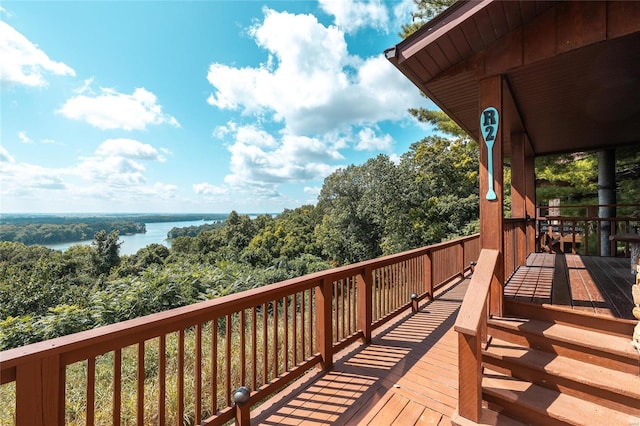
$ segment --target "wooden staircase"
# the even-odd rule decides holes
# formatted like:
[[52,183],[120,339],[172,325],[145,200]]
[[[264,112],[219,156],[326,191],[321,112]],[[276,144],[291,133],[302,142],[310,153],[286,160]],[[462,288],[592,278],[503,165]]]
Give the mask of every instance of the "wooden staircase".
[[[545,425],[614,425],[633,426],[640,425],[640,354],[630,343],[630,334],[615,332],[619,325],[608,327],[606,319],[595,321],[585,321],[584,316],[563,314],[563,322],[550,322],[554,312],[541,312],[538,318],[519,319],[513,318],[493,318],[488,321],[489,344],[482,353],[483,368],[482,395],[490,409],[526,424]],[[591,326],[586,329],[585,322]]]

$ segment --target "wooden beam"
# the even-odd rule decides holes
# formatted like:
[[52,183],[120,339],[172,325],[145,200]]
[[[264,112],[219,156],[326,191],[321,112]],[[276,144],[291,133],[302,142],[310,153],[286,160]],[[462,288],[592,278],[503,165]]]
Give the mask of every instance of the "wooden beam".
[[[527,189],[526,183],[525,152],[525,135],[521,132],[512,132],[510,137],[511,151],[511,185],[512,217],[525,220],[527,215],[526,205]],[[517,265],[524,265],[526,262],[527,248],[525,223],[523,227],[518,227],[516,231],[516,244],[514,248],[516,251],[516,259]]]
[[[525,162],[524,166],[525,172],[525,214],[528,219],[526,226],[526,240],[527,238],[526,248],[527,254],[535,251],[535,227],[536,205],[535,169],[535,159],[533,155],[525,155]],[[529,143],[527,136],[525,134],[525,141]]]
[[[486,142],[481,140],[480,149],[480,233],[481,249],[493,249],[498,251],[503,259],[504,246],[503,213],[503,134],[511,129],[504,129],[500,118],[503,112],[502,76],[494,76],[480,81],[480,111],[482,115],[487,108],[496,108],[498,115],[498,128],[495,134],[495,138],[491,153],[491,165],[489,159],[489,151]],[[500,267],[495,282],[491,290],[490,315],[502,315],[502,285],[504,281],[504,267]],[[492,183],[496,199],[487,199]]]

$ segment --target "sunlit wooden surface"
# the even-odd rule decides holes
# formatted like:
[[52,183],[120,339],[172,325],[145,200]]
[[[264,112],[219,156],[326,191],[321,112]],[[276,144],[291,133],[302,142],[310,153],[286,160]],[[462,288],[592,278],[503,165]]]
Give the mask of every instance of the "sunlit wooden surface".
[[[531,253],[527,259],[527,265],[519,268],[505,285],[505,297],[527,302],[546,303],[565,306],[579,311],[625,319],[632,319],[631,311],[633,306],[630,290],[634,277],[630,272],[630,263],[628,258],[584,256],[570,254],[559,255],[544,253]],[[557,289],[564,286],[567,297],[559,297]]]
[[347,354],[337,361],[333,370],[252,420],[252,424],[277,425],[367,424],[374,425],[450,425],[450,417],[457,405],[458,380],[457,357],[457,337],[453,327],[458,310],[468,285],[468,278],[442,290],[433,302],[421,305],[416,314],[407,313],[374,335],[371,345]]

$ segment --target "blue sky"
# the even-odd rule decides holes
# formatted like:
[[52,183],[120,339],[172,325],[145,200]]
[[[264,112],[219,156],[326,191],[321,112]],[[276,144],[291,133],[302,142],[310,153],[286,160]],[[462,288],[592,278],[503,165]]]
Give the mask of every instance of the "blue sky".
[[116,1],[3,1],[0,12],[0,79],[1,85],[0,138],[0,212],[265,212],[276,212],[316,202],[324,178],[338,168],[361,163],[383,152],[395,160],[430,131],[413,120],[406,111],[409,107],[428,106],[415,87],[383,58],[383,50],[399,42],[400,25],[409,21],[413,1],[322,1]]

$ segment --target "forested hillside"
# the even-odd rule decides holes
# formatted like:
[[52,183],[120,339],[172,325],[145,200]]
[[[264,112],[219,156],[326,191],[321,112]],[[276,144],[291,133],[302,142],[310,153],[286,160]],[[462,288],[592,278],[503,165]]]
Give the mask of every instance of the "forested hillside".
[[171,231],[175,237],[170,248],[154,243],[129,256],[119,256],[119,232],[96,232],[92,246],[75,245],[63,252],[17,242],[0,242],[0,349],[6,349],[213,298],[343,264],[350,263],[425,245],[476,231],[478,211],[477,178],[478,163],[475,142],[458,137],[451,139],[434,136],[413,144],[397,165],[384,155],[338,170],[326,179],[316,205],[307,205],[276,215],[263,215],[254,219],[232,211],[223,223],[205,230]]
[[28,245],[33,244],[49,244],[89,240],[99,231],[104,230],[108,233],[118,231],[120,235],[126,235],[146,232],[145,223],[167,222],[197,220],[213,220],[220,221],[225,218],[226,214],[159,214],[149,215],[145,214],[131,215],[64,215],[42,214],[38,215],[18,214],[1,214],[0,219],[0,241],[8,241],[21,242]]

